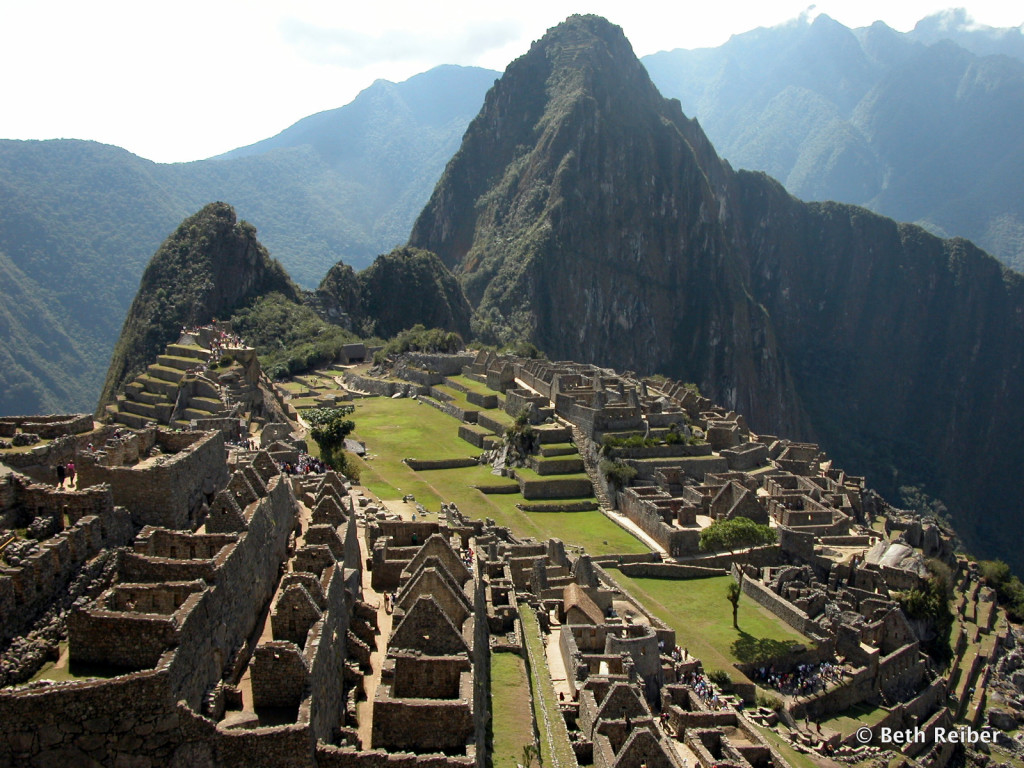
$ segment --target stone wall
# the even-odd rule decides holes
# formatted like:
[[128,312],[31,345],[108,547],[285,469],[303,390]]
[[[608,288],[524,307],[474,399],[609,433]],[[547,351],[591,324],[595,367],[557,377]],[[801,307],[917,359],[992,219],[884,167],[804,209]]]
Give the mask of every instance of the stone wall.
[[109,547],[123,546],[132,540],[133,528],[127,511],[119,507],[99,510],[99,514],[80,517],[71,527],[40,543],[38,551],[30,556],[17,568],[0,567],[0,643],[5,643],[25,630],[54,600],[59,593],[64,590],[83,564]]
[[416,366],[445,376],[451,376],[460,374],[465,366],[472,364],[476,357],[476,353],[443,354],[436,353],[411,352],[403,354],[403,359]]
[[635,563],[633,564],[623,564],[618,568],[623,574],[635,578],[658,578],[674,580],[688,580],[726,575],[726,569],[664,563]]
[[741,586],[745,595],[780,618],[800,633],[806,635],[811,621],[807,614],[788,601],[776,594],[755,578],[744,578]]
[[403,462],[412,469],[416,471],[429,470],[462,468],[478,466],[480,462],[475,458],[469,457],[441,460],[421,460],[413,458],[404,458]]
[[225,458],[224,438],[220,432],[198,433],[179,433],[158,431],[156,441],[169,455],[151,460],[135,467],[91,465],[82,469],[81,483],[88,486],[104,482],[110,485],[115,504],[128,507],[137,526],[150,525],[181,529],[195,527],[201,508],[228,480]]
[[358,391],[380,396],[389,397],[399,393],[406,397],[412,397],[419,394],[425,394],[429,393],[429,387],[413,383],[374,378],[347,372],[343,375],[346,387]]
[[593,494],[593,487],[589,478],[577,478],[569,479],[562,477],[554,477],[550,479],[528,480],[519,477],[518,480],[523,497],[528,500],[587,497]]
[[35,434],[44,439],[54,439],[62,436],[79,434],[93,430],[93,419],[91,414],[59,414],[55,415],[46,415],[14,416],[0,417],[0,437],[12,437],[18,428],[25,433]]

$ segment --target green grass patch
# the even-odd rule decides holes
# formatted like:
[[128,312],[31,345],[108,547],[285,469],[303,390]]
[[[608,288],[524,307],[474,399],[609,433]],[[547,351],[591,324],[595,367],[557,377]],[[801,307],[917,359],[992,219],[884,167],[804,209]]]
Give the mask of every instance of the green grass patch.
[[530,683],[524,661],[517,653],[491,653],[491,691],[493,743],[492,759],[494,768],[515,768],[521,759],[523,747],[535,743],[531,708],[524,705],[531,700]]
[[784,652],[793,642],[811,646],[811,641],[791,628],[774,615],[745,596],[741,597],[739,608],[739,630],[733,628],[731,606],[726,597],[727,585],[733,581],[730,576],[685,580],[675,580],[648,578],[631,578],[616,570],[615,578],[651,611],[676,631],[676,643],[703,661],[706,670],[724,669],[734,676],[738,674],[732,664],[752,660],[748,654],[758,650]]
[[460,374],[460,375],[445,377],[449,380],[455,382],[464,387],[469,391],[483,395],[496,395],[500,397],[501,393],[491,389],[484,384]]
[[526,501],[521,493],[485,495],[471,486],[508,483],[507,479],[492,475],[486,466],[415,472],[402,462],[402,458],[440,459],[466,456],[466,443],[458,437],[459,422],[435,409],[411,399],[365,398],[355,402],[356,410],[352,417],[356,424],[355,436],[366,443],[368,451],[375,456],[371,460],[353,459],[360,467],[362,484],[382,499],[394,499],[410,493],[431,511],[438,512],[442,501],[455,502],[463,513],[474,519],[492,518],[500,525],[509,527],[519,536],[532,536],[542,541],[557,537],[568,545],[585,547],[592,555],[616,553],[639,553],[648,551],[647,547],[598,511],[567,513],[530,513],[517,509],[515,505]]
[[590,480],[586,472],[541,475],[529,468],[518,468],[514,469],[517,476],[528,482],[535,481],[540,481],[540,482],[558,479],[560,480],[577,479],[583,479]]
[[872,727],[882,720],[888,713],[886,709],[864,703],[860,703],[853,706],[842,713],[822,721],[822,725],[839,732],[846,736],[852,735],[859,728],[865,726]]
[[821,768],[818,764],[810,754],[798,752],[780,735],[772,729],[753,724],[759,733],[772,745],[793,768]]
[[552,681],[547,666],[543,641],[536,615],[528,605],[520,602],[519,609],[530,665],[530,678],[534,716],[540,738],[541,763],[548,768],[561,768],[575,765],[575,758],[558,704]]

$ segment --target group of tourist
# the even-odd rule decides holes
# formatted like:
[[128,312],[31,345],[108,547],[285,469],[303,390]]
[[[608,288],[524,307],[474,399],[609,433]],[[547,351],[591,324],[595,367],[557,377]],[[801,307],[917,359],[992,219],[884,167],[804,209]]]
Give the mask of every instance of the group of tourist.
[[279,462],[279,468],[282,473],[293,475],[322,474],[326,472],[329,468],[327,464],[321,460],[306,453],[300,453],[299,458],[297,462]]
[[723,708],[726,704],[721,698],[718,690],[705,674],[696,670],[692,670],[683,674],[681,680],[684,684],[689,686],[700,698],[704,706],[709,709],[716,710]]
[[73,460],[66,464],[58,464],[54,467],[57,480],[56,487],[63,488],[66,479],[69,487],[75,487],[76,468]]
[[767,687],[773,688],[784,694],[798,696],[807,696],[826,689],[828,682],[842,682],[842,670],[836,663],[826,661],[813,664],[800,664],[792,671],[785,673],[777,672],[774,665],[757,667],[751,676],[755,681]]

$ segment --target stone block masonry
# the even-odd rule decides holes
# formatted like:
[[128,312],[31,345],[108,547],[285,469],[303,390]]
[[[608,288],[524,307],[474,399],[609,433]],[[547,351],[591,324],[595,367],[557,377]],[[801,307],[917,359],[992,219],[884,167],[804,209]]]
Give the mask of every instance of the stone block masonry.
[[131,467],[98,465],[83,466],[81,482],[88,486],[104,482],[110,485],[115,503],[130,508],[135,525],[154,525],[167,528],[190,529],[196,527],[202,506],[213,499],[213,494],[227,483],[226,454],[223,434],[219,432],[191,433],[176,433],[157,430],[155,442],[166,454],[151,458]]
[[[97,489],[91,494],[52,491],[53,496],[74,498],[82,501],[85,510],[92,508],[95,513],[77,517],[72,525],[51,538],[41,542],[39,548],[16,568],[0,567],[0,643],[5,643],[25,630],[53,601],[66,587],[85,563],[109,547],[122,546],[131,541],[133,530],[128,511],[112,505],[108,489]],[[33,486],[28,486],[29,498],[43,499],[46,494]]]

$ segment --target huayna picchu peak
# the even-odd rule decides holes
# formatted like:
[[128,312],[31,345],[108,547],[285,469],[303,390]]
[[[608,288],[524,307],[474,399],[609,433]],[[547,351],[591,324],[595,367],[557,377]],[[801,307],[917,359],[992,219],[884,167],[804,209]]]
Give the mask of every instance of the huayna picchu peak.
[[1024,564],[1010,542],[1023,531],[1024,479],[1013,469],[1024,457],[1023,294],[1021,278],[966,241],[944,240],[857,207],[830,203],[804,204],[764,174],[736,171],[717,156],[697,122],[684,116],[678,103],[659,96],[619,28],[598,17],[576,17],[554,28],[510,67],[490,91],[412,232],[409,244],[436,252],[461,281],[474,310],[474,333],[494,343],[525,337],[552,356],[682,377],[748,416],[753,426],[820,440],[848,465],[871,476],[890,495],[903,485],[923,484],[953,509],[967,545]]

